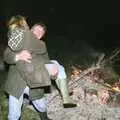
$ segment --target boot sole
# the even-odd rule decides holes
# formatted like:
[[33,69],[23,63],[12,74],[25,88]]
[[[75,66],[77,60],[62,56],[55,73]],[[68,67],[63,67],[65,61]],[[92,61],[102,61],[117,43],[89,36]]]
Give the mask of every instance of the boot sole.
[[77,105],[72,103],[65,103],[63,104],[64,108],[70,108],[77,107]]

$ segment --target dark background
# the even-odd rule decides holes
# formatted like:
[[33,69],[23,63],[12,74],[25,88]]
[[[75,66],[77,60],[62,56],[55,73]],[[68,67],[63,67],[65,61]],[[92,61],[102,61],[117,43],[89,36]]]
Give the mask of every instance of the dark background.
[[[2,43],[6,43],[6,32],[7,30],[5,24],[8,18],[9,18],[13,15],[18,14],[24,15],[28,18],[28,22],[30,26],[37,22],[42,21],[47,25],[48,29],[48,35],[51,36],[64,36],[68,38],[63,40],[71,45],[76,44],[81,44],[80,40],[86,41],[90,44],[96,48],[103,49],[107,49],[111,48],[118,47],[120,46],[120,11],[119,2],[113,1],[98,1],[82,0],[84,1],[78,0],[18,0],[2,0],[0,6],[1,4],[0,25],[0,42]],[[54,41],[58,41],[54,38],[51,42],[55,44]]]

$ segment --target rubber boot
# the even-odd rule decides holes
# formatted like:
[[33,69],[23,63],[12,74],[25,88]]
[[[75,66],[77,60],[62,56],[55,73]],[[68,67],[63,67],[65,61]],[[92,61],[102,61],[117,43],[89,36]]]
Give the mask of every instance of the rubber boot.
[[74,103],[73,102],[70,97],[68,92],[67,81],[66,79],[57,79],[55,80],[58,87],[61,93],[62,98],[63,100],[63,104],[64,108],[70,108],[78,106]]
[[53,120],[51,119],[47,116],[47,112],[40,112],[40,116],[41,120]]

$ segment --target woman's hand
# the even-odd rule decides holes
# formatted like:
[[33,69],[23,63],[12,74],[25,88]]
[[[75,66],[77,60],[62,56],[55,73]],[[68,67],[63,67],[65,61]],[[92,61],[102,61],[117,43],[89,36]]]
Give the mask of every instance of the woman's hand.
[[31,63],[32,56],[31,55],[27,50],[23,50],[17,54],[16,55],[15,60],[18,61],[25,61]]

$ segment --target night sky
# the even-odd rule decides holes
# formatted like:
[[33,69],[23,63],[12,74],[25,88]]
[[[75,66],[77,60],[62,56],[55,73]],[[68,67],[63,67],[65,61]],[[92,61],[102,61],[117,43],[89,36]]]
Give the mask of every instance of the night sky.
[[29,25],[31,26],[35,23],[41,21],[43,21],[47,26],[49,35],[55,35],[55,36],[59,35],[63,36],[67,36],[72,44],[81,40],[85,40],[89,43],[96,47],[102,48],[103,47],[119,47],[120,45],[120,11],[119,2],[111,1],[98,1],[82,0],[84,1],[78,0],[28,0],[2,0],[1,9],[2,7],[1,14],[1,22],[0,24],[2,29],[0,29],[1,37],[1,42],[4,42],[3,37],[6,33],[6,28],[5,23],[8,18],[13,15],[18,14],[19,14],[27,16]]

